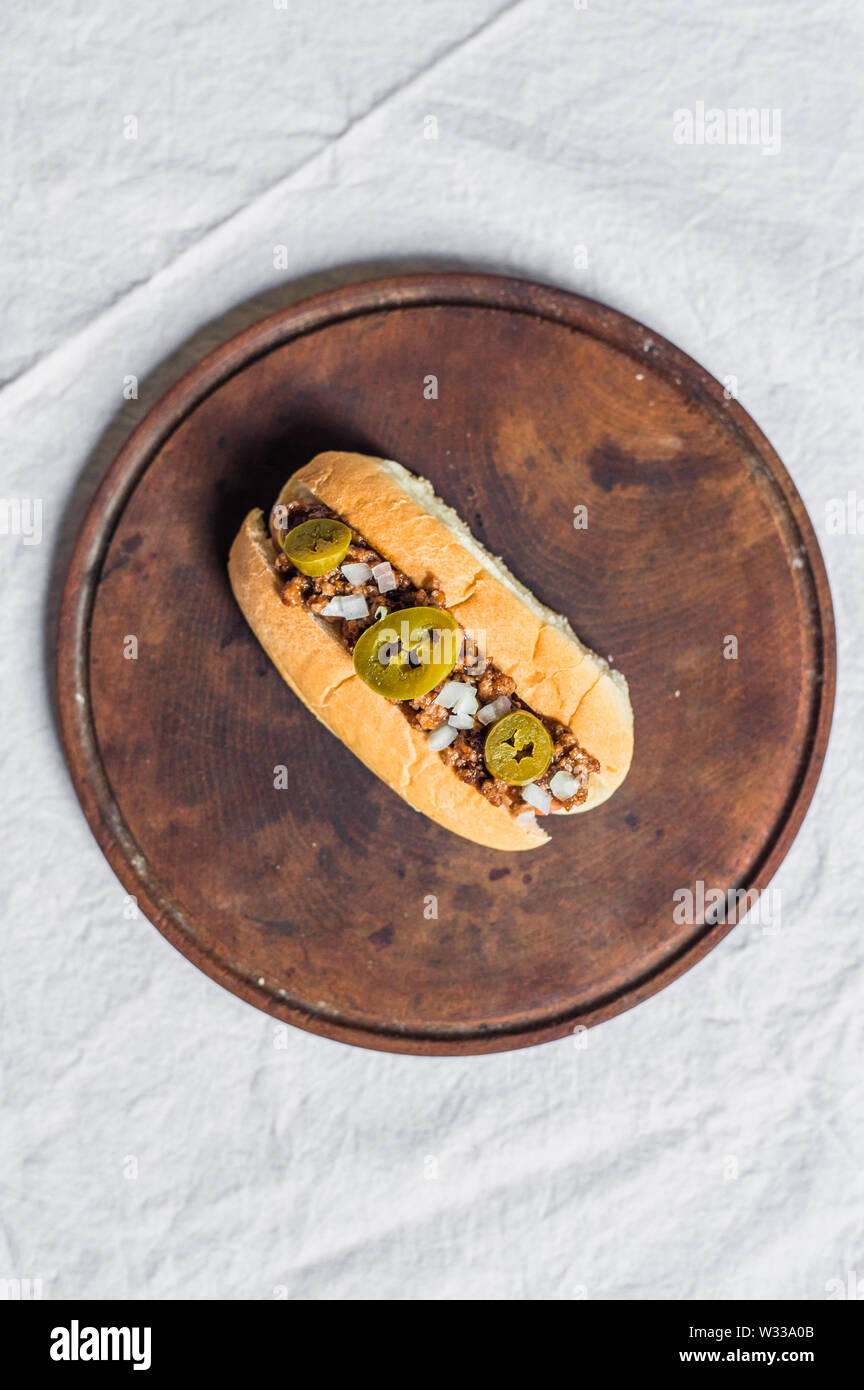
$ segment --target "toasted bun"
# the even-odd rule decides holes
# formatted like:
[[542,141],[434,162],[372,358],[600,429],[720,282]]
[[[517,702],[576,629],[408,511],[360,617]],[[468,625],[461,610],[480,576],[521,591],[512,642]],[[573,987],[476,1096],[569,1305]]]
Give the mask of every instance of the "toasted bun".
[[[455,512],[436,497],[430,484],[393,462],[356,454],[330,452],[318,456],[286,482],[278,502],[317,499],[349,522],[378,551],[419,586],[434,576],[445,592],[448,607],[467,630],[487,633],[487,652],[499,669],[514,678],[519,695],[537,712],[568,725],[602,767],[591,779],[588,798],[576,811],[585,811],[604,802],[625,778],[632,757],[633,721],[626,680],[580,643],[565,619],[543,605],[479,544]],[[493,806],[475,789],[459,779],[395,705],[382,699],[356,676],[351,657],[337,641],[327,621],[281,601],[275,558],[262,511],[249,513],[231,548],[229,574],[234,594],[253,631],[287,683],[309,709],[373,771],[415,809],[463,837],[497,850],[533,849],[549,840],[543,829],[520,825],[505,808]]]

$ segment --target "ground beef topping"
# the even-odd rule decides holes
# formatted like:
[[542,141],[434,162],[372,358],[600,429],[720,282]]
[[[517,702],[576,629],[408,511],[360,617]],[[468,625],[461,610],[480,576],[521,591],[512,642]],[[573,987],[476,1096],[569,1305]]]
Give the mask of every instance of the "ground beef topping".
[[[283,582],[281,597],[286,604],[303,606],[319,616],[334,597],[351,595],[365,598],[369,615],[360,619],[328,618],[350,653],[363,631],[388,613],[418,606],[446,608],[446,594],[430,575],[422,585],[416,585],[390,562],[397,587],[382,594],[374,577],[353,586],[339,568],[313,579],[298,572],[282,548],[279,537],[306,520],[337,515],[321,504],[296,501],[280,507],[278,519],[271,515],[271,536],[276,554],[275,568]],[[483,744],[488,728],[475,719],[472,729],[460,730],[455,740],[438,754],[461,780],[473,786],[493,804],[516,814],[529,810],[522,798],[522,789],[490,774],[483,760]],[[570,809],[586,801],[591,775],[600,771],[600,763],[582,747],[568,726],[532,711],[544,723],[553,741],[553,757],[549,768],[534,784],[547,790],[554,775],[564,770],[579,781],[578,791],[564,801],[553,799],[551,809]],[[506,695],[513,708],[530,709],[517,695],[514,680],[481,656],[466,642],[448,679],[474,684],[481,706]],[[414,727],[429,733],[446,722],[451,712],[435,702],[446,681],[435,689],[415,700],[399,702],[404,715]],[[364,563],[371,568],[384,562],[382,557],[351,527],[352,542],[342,564]]]

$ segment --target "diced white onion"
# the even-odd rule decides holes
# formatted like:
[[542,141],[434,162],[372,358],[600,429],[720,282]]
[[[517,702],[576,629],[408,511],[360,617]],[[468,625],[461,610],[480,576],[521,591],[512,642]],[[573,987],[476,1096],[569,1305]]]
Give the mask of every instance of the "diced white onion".
[[511,700],[506,696],[501,696],[479,709],[477,716],[482,724],[487,725],[497,721],[511,709]]
[[343,617],[342,608],[342,596],[337,596],[330,599],[326,606],[321,611],[322,616],[337,618]]
[[371,574],[375,579],[380,593],[386,593],[397,588],[397,582],[391,566],[389,562],[383,562],[371,568]]
[[453,709],[454,714],[469,714],[473,717],[479,707],[479,702],[473,688],[469,687],[467,692],[459,695]]
[[551,796],[550,792],[540,787],[535,783],[530,783],[522,788],[522,798],[529,805],[542,814],[548,814],[551,804]]
[[436,697],[436,703],[447,709],[454,709],[459,701],[473,694],[473,687],[466,682],[448,681]]
[[361,596],[336,596],[330,600],[322,611],[322,615],[327,617],[353,620],[368,617],[368,606],[366,600]]
[[580,781],[565,770],[561,770],[554,775],[550,781],[550,789],[552,794],[556,799],[564,801],[570,798],[579,790],[581,785]]
[[515,818],[516,822],[525,828],[530,830],[537,829],[536,814],[532,811],[525,811],[518,814]]
[[360,562],[355,563],[348,563],[341,566],[341,572],[349,583],[353,586],[357,586],[368,581],[372,578],[372,570],[367,564]]
[[427,742],[432,751],[441,751],[450,745],[458,736],[458,731],[447,724],[444,724],[429,732],[427,736]]
[[465,730],[473,728],[474,716],[470,713],[463,713],[459,712],[451,715],[448,720],[448,724],[453,728],[457,730]]
[[388,610],[385,606],[379,605],[375,611],[375,619],[379,621],[388,615]]
[[342,610],[344,618],[350,620],[356,620],[368,617],[368,605],[366,599],[361,596],[344,596],[342,602]]

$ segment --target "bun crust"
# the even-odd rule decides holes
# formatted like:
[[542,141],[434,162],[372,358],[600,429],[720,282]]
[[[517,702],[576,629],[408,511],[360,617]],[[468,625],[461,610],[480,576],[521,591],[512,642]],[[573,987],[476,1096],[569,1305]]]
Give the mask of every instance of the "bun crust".
[[[539,603],[469,532],[459,517],[436,497],[430,485],[393,462],[354,454],[332,452],[319,455],[290,478],[280,493],[279,502],[316,498],[345,519],[377,550],[419,586],[434,576],[444,590],[448,607],[467,630],[487,633],[487,654],[503,672],[515,678],[518,693],[534,710],[569,726],[602,767],[592,776],[587,800],[575,810],[585,811],[607,799],[626,776],[632,755],[633,733],[632,713],[625,679],[581,644],[564,619]],[[494,806],[474,788],[460,780],[397,708],[367,687],[354,673],[352,660],[323,619],[281,601],[275,558],[262,511],[249,513],[232,546],[229,562],[230,583],[245,617],[283,678],[311,712],[375,773],[412,806],[455,833],[490,848],[507,851],[537,848],[549,839],[543,829],[519,825],[507,809]]]

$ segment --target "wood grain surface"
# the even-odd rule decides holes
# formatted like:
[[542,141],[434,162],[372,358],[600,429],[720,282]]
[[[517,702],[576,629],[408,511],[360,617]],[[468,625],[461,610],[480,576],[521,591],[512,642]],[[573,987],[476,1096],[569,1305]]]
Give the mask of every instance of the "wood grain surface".
[[[62,734],[76,789],[99,842],[121,880],[171,943],[224,986],[278,1017],[327,1036],[372,1047],[420,1053],[478,1053],[541,1042],[606,1018],[646,997],[693,965],[730,926],[675,923],[673,894],[682,887],[763,888],[787,851],[811,797],[827,742],[835,681],[831,600],[813,530],[787,473],[751,419],[700,367],[654,334],[602,305],[549,288],[491,276],[410,275],[334,291],[269,318],[208,356],[148,415],[111,467],[84,523],[64,590],[58,638],[57,692]],[[581,637],[628,676],[635,715],[635,757],[629,778],[608,804],[585,816],[551,823],[552,844],[520,856],[486,850],[455,837],[411,811],[299,706],[256,643],[229,591],[225,563],[232,538],[250,506],[269,507],[288,474],[329,447],[393,457],[423,475],[544,602],[566,614]],[[574,529],[574,507],[587,506],[588,529]],[[277,766],[289,768],[290,789],[273,786]],[[123,657],[126,637],[138,638],[137,661]],[[738,659],[723,657],[726,637],[738,639]],[[423,395],[428,376],[437,377],[437,400]]]

